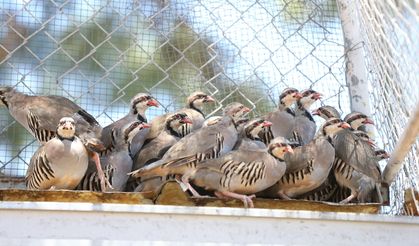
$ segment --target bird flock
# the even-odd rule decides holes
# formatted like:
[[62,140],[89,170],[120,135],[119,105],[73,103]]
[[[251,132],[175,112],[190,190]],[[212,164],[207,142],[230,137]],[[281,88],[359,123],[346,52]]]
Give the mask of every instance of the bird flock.
[[[12,117],[34,136],[41,144],[32,157],[25,177],[27,189],[38,190],[72,189],[97,191],[158,192],[167,181],[176,180],[182,189],[194,197],[213,196],[223,199],[232,198],[241,200],[245,207],[253,207],[253,197],[329,201],[344,203],[380,201],[379,187],[382,180],[379,161],[389,157],[387,152],[376,147],[373,140],[362,129],[373,122],[368,116],[359,112],[351,112],[342,119],[338,111],[333,106],[323,106],[313,111],[309,108],[323,96],[311,88],[300,92],[294,88],[286,88],[281,93],[277,109],[259,118],[249,119],[247,115],[251,110],[237,101],[223,107],[222,115],[206,118],[202,111],[203,105],[214,103],[216,99],[202,92],[194,92],[187,99],[186,107],[154,118],[148,123],[145,113],[149,107],[159,107],[158,101],[147,93],[139,93],[132,98],[128,114],[122,118],[105,127],[101,126],[93,116],[69,99],[59,96],[39,96],[27,95],[7,86],[1,86],[0,91],[0,105],[7,107]],[[313,116],[323,117],[324,123],[317,129]]]

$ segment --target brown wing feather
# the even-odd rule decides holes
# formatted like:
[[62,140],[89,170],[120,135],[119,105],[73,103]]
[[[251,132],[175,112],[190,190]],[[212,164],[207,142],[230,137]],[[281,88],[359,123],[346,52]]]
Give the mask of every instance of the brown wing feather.
[[336,156],[338,157],[348,164],[356,170],[378,181],[382,178],[378,167],[378,163],[375,157],[374,150],[364,141],[363,141],[355,135],[350,132],[345,130],[340,132],[335,138],[333,142],[335,146],[336,150]]

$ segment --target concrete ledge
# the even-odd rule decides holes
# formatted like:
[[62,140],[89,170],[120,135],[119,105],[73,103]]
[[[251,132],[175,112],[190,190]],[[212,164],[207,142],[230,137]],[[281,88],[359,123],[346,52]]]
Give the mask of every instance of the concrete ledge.
[[184,244],[197,243],[214,244],[223,243],[246,244],[270,244],[329,245],[394,245],[401,242],[405,245],[415,245],[417,241],[417,233],[419,229],[419,217],[410,217],[347,213],[341,213],[263,209],[223,208],[150,205],[104,204],[49,202],[1,202],[0,207],[1,218],[0,223],[0,243],[12,245],[68,245],[75,245],[81,243],[85,245],[133,245],[137,241],[145,242],[149,244]]

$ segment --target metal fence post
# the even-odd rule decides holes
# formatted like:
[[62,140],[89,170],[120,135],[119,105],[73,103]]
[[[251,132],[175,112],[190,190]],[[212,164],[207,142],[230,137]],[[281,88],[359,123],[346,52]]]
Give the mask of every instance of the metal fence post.
[[366,64],[365,60],[363,47],[364,43],[361,32],[361,28],[357,8],[358,1],[350,0],[336,0],[342,25],[344,40],[346,59],[346,69],[345,74],[346,82],[349,88],[350,101],[351,105],[351,110],[361,112],[369,116],[371,115],[369,100],[368,85]]

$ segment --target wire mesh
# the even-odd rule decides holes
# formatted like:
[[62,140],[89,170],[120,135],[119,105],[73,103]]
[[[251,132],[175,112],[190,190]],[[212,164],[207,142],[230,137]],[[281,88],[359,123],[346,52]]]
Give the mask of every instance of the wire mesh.
[[[239,101],[252,108],[255,116],[273,110],[276,106],[280,91],[289,86],[301,89],[311,87],[324,94],[324,98],[319,104],[335,105],[343,114],[349,113],[348,89],[344,77],[344,45],[340,21],[334,0],[227,0],[187,0],[165,1],[150,0],[134,1],[88,0],[66,1],[19,1],[7,0],[1,2],[0,29],[0,72],[1,84],[12,85],[22,92],[39,95],[51,94],[65,96],[76,102],[97,118],[103,127],[126,114],[130,97],[139,92],[149,92],[158,99],[162,107],[146,111],[148,118],[182,107],[186,96],[197,89],[210,93],[217,101],[216,106],[204,109],[207,116],[217,114],[222,107],[232,101]],[[396,115],[406,120],[410,104],[397,98],[379,101],[381,89],[389,96],[396,88],[382,80],[384,75],[395,82],[394,76],[399,64],[386,60],[378,71],[373,65],[380,62],[380,56],[387,46],[375,45],[389,35],[387,30],[378,30],[387,36],[375,40],[373,27],[378,28],[378,24],[368,24],[367,43],[371,73],[372,95],[380,132],[385,148],[393,149],[398,136],[390,126],[392,122],[383,112],[389,108],[399,113],[398,108],[392,108],[390,102],[396,103],[395,107],[403,107],[406,116]],[[31,156],[38,146],[33,137],[11,118],[5,109],[0,109],[0,172],[6,177],[23,177]],[[415,79],[414,62],[405,67],[405,73],[399,75]],[[377,11],[373,5],[365,5],[361,10],[367,23],[372,10]],[[403,86],[396,92],[415,93],[405,79]],[[412,26],[404,25],[409,31]],[[417,152],[412,160],[417,160]],[[393,70],[386,70],[389,65]]]
[[[397,141],[401,135],[407,122],[419,101],[418,72],[419,63],[417,59],[419,55],[419,47],[416,42],[419,38],[418,11],[419,2],[415,0],[387,1],[386,2],[362,0],[359,6],[359,10],[362,22],[367,62],[368,69],[371,71],[369,80],[371,96],[371,104],[375,120],[378,122],[377,130],[385,148],[391,150],[395,148]],[[405,160],[404,168],[399,174],[396,181],[392,185],[390,213],[398,214],[403,212],[403,204],[404,192],[408,187],[419,191],[419,141],[416,141]]]

